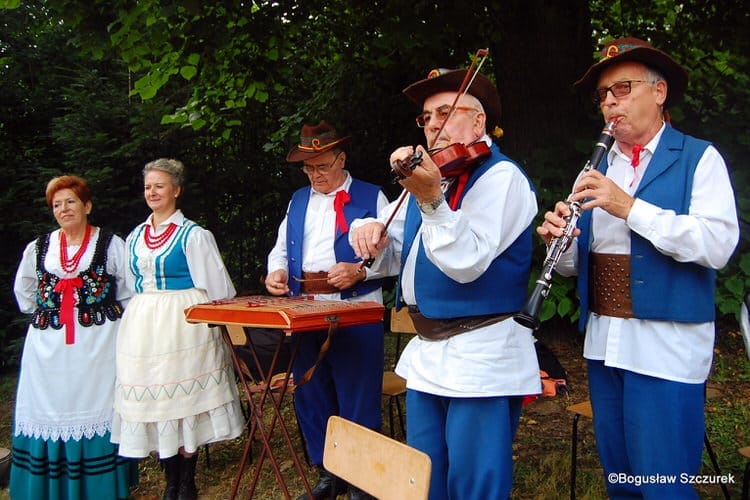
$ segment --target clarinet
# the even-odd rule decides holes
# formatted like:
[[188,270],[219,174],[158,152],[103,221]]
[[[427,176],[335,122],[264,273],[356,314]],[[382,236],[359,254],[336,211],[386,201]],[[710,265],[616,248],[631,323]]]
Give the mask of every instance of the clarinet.
[[[540,325],[539,314],[544,299],[548,296],[552,283],[553,272],[557,266],[562,255],[573,240],[573,233],[581,213],[581,201],[570,202],[571,192],[567,202],[570,209],[570,215],[565,218],[566,223],[562,235],[553,239],[550,243],[541,274],[537,280],[534,288],[522,310],[514,315],[514,319],[517,323],[536,331]],[[602,159],[614,142],[614,131],[616,119],[606,124],[594,148],[592,155],[576,179],[574,189],[581,176],[592,169],[596,169]]]

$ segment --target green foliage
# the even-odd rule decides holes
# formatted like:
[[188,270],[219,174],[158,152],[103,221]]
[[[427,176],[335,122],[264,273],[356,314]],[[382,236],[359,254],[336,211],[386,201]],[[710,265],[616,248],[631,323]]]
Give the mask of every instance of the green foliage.
[[[252,5],[238,2],[214,3],[176,2],[168,6],[157,0],[147,0],[134,4],[125,1],[113,2],[100,0],[86,5],[76,1],[61,0],[48,3],[76,26],[91,28],[93,19],[102,21],[89,32],[85,31],[77,40],[78,44],[93,55],[100,55],[108,51],[117,53],[134,74],[135,81],[130,94],[151,101],[177,76],[190,83],[191,92],[185,95],[185,100],[163,119],[163,124],[176,124],[198,132],[205,129],[217,146],[223,144],[231,138],[232,131],[242,122],[242,110],[252,101],[266,103],[272,92],[284,91],[285,66],[276,63],[291,51],[284,38],[284,12],[276,4]],[[116,12],[116,16],[108,17],[110,11]]]
[[[147,212],[142,196],[140,169],[149,160],[164,156],[180,158],[186,163],[188,180],[181,206],[188,216],[213,230],[238,289],[258,292],[266,260],[291,192],[307,180],[283,160],[291,144],[296,142],[301,124],[326,119],[353,137],[347,163],[353,175],[384,186],[393,199],[401,189],[391,184],[386,159],[395,147],[425,140],[412,121],[417,109],[400,93],[407,83],[423,77],[430,68],[466,66],[477,48],[491,48],[483,72],[498,83],[504,107],[502,149],[523,165],[535,181],[541,214],[567,196],[601,126],[597,111],[574,93],[569,85],[588,67],[600,39],[628,34],[648,38],[689,67],[690,87],[684,101],[671,111],[676,127],[714,142],[728,161],[736,190],[740,216],[747,222],[750,197],[741,161],[748,156],[750,136],[742,116],[750,97],[747,36],[748,12],[747,2],[696,0],[627,3],[577,0],[563,3],[538,0],[523,3],[395,1],[349,2],[228,2],[92,0],[34,0],[19,2],[4,0],[0,40],[0,159],[8,181],[0,199],[0,236],[8,243],[0,263],[4,276],[12,276],[25,243],[55,225],[43,200],[44,182],[63,171],[85,175],[95,188],[94,221],[126,234]],[[748,240],[744,237],[734,257],[720,275],[716,297],[720,314],[733,314],[748,288]],[[578,310],[573,280],[556,276],[541,317],[576,321]],[[0,289],[0,344],[23,336],[9,287]],[[541,268],[545,248],[535,239],[533,281]]]

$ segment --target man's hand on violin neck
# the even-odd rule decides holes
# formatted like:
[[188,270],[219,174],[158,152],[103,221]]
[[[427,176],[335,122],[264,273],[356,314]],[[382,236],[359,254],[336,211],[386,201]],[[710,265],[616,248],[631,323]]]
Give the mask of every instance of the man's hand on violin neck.
[[414,153],[414,148],[411,146],[404,146],[397,149],[391,153],[390,158],[390,164],[393,165],[397,161],[407,163]]
[[[417,149],[421,150],[423,155],[422,162],[412,171],[412,175],[400,181],[401,185],[416,198],[418,202],[423,202],[433,200],[439,197],[442,193],[441,186],[442,175],[438,167],[432,160],[422,146],[418,146]],[[398,151],[405,148],[400,148]]]

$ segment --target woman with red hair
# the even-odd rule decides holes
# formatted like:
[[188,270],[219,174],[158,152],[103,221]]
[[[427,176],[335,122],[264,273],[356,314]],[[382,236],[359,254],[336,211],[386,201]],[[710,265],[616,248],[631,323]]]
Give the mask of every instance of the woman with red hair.
[[137,463],[118,456],[118,447],[109,440],[112,426],[115,375],[115,343],[117,330],[129,292],[125,284],[125,248],[122,238],[89,224],[88,217],[92,210],[91,191],[85,180],[75,176],[59,176],[47,184],[46,198],[59,227],[26,245],[15,279],[14,290],[20,310],[31,315],[22,357],[15,412],[10,489],[11,498],[123,499],[128,497],[130,487],[137,482]]

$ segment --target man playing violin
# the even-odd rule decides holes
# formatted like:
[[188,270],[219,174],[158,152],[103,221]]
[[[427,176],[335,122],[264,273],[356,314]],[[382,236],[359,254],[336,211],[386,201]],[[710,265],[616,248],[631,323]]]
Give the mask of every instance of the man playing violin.
[[[407,307],[419,334],[406,346],[395,371],[407,380],[407,442],[428,454],[433,463],[429,498],[504,499],[510,496],[512,484],[512,443],[520,416],[523,396],[540,392],[539,370],[531,331],[513,321],[512,314],[523,306],[527,293],[531,258],[532,222],[538,208],[533,186],[519,165],[501,153],[486,131],[487,125],[496,126],[500,116],[500,97],[491,81],[478,72],[465,93],[459,91],[467,70],[434,70],[428,78],[408,86],[403,92],[422,108],[416,124],[423,128],[430,155],[423,146],[397,148],[390,156],[391,165],[418,163],[400,182],[408,194],[404,205],[390,204],[379,219],[355,220],[349,238],[358,255],[366,259],[378,256],[372,268],[400,272],[395,307]],[[459,165],[449,158],[450,170],[448,174],[433,160],[441,155],[434,149],[454,145],[475,146],[481,142],[486,152]],[[412,161],[415,151],[422,155],[421,163]]]
[[[587,361],[596,440],[610,498],[698,498],[692,485],[678,479],[683,475],[697,475],[701,465],[704,430],[704,388],[713,357],[716,271],[727,263],[738,241],[738,223],[733,192],[725,162],[712,144],[686,135],[671,127],[664,108],[677,102],[687,86],[687,72],[668,55],[637,38],[623,38],[606,43],[601,60],[591,66],[575,86],[592,95],[606,122],[615,121],[615,144],[599,166],[581,176],[569,201],[581,201],[583,212],[574,233],[577,241],[562,255],[557,270],[563,275],[577,275],[581,309],[580,328],[587,327],[583,354]],[[537,230],[546,243],[561,235],[570,208],[560,201]],[[634,485],[633,477],[677,477],[675,482]]]
[[[362,267],[348,241],[348,224],[357,217],[376,217],[388,202],[380,187],[353,178],[346,169],[346,152],[343,148],[351,138],[339,136],[332,124],[322,121],[316,125],[303,125],[299,144],[292,148],[287,156],[289,162],[299,162],[311,185],[293,193],[286,215],[279,228],[276,244],[268,256],[268,274],[264,284],[272,295],[311,295],[322,300],[374,301],[382,303],[382,277]],[[315,500],[329,498],[334,485],[334,476],[323,468],[323,450],[328,417],[338,415],[379,432],[381,425],[381,397],[384,362],[384,335],[382,323],[339,328],[331,339],[330,346],[309,380],[295,391],[295,405],[311,462],[319,469],[320,479],[311,491]],[[294,380],[299,382],[315,363],[328,336],[326,330],[296,334],[299,346],[293,367]],[[348,490],[348,499],[372,498],[351,485]],[[336,494],[347,492],[347,484],[339,479]],[[299,500],[310,498],[304,492]]]

